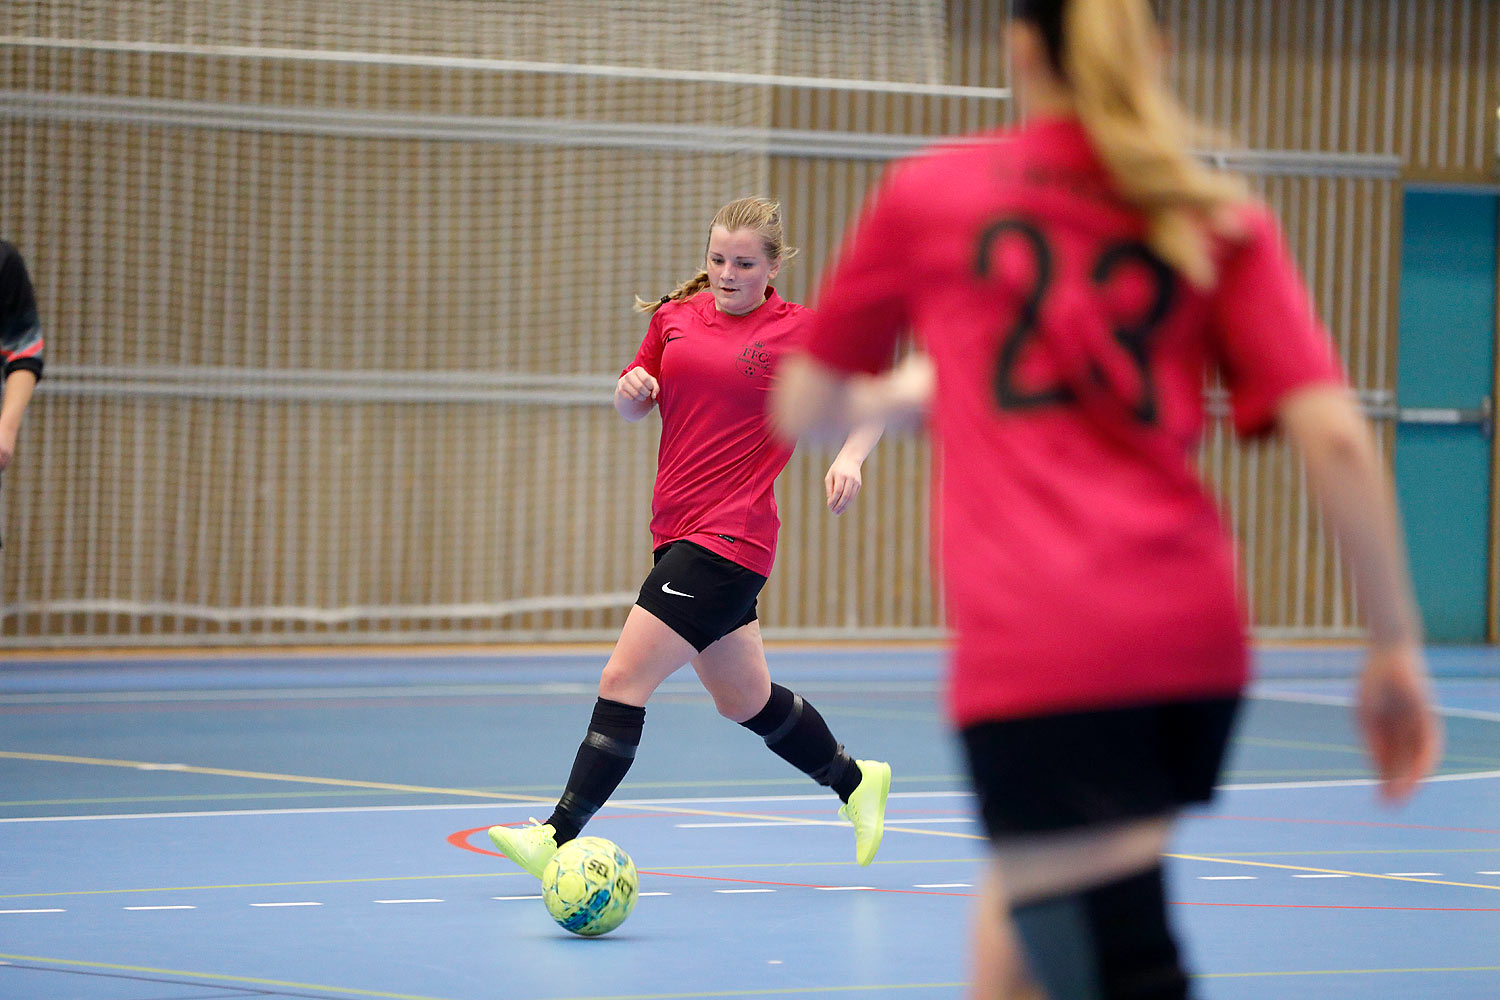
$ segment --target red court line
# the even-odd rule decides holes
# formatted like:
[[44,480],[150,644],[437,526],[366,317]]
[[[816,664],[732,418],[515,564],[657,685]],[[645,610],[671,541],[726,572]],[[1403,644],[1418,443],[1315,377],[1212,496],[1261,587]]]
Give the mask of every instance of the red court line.
[[563,694],[516,697],[501,695],[475,694],[462,696],[354,696],[331,698],[280,696],[272,698],[240,699],[235,698],[190,700],[15,704],[0,706],[0,715],[38,715],[160,713],[220,713],[242,711],[263,711],[271,709],[308,710],[321,708],[338,709],[412,708],[427,707],[440,708],[459,707],[499,700],[517,707],[565,705],[577,697]]
[[[1500,908],[1372,906],[1321,904],[1242,903],[1171,901],[1173,905],[1215,907],[1348,910],[1419,912],[1500,912]],[[738,884],[798,888],[828,888],[818,884],[712,876],[642,870],[639,874],[673,878],[725,882]],[[473,846],[466,841],[469,835],[489,830],[487,826],[454,832],[447,839],[451,845],[476,853],[496,857],[503,857],[501,853]],[[972,898],[974,893],[941,892],[930,890],[873,888],[866,891],[894,894],[908,894]]]
[[[597,818],[608,820],[669,817],[673,816],[684,817],[703,816],[701,811],[691,809],[673,810],[664,807],[644,813],[610,813]],[[457,832],[447,838],[451,845],[477,853],[501,856],[495,852],[472,846],[462,839],[473,833],[489,830],[488,826]],[[887,809],[886,818],[906,816],[954,815],[950,810],[921,810],[917,809],[895,810]],[[776,815],[789,817],[806,816],[829,816],[830,812],[825,808],[800,810],[776,809]],[[513,821],[489,826],[523,826],[522,821]],[[544,805],[539,801],[538,806]]]
[[446,839],[449,844],[458,848],[480,854],[496,857],[505,857],[501,852],[484,849],[468,843],[467,838],[475,833],[488,831],[489,826],[458,831],[449,835]]
[[[1374,906],[1327,904],[1294,904],[1170,901],[1172,905],[1214,907],[1301,909],[1384,911],[1401,912],[1500,912],[1500,908]],[[822,884],[749,879],[641,870],[639,874],[673,878],[725,882],[740,884],[800,888],[830,888]],[[496,857],[505,856],[498,852],[476,847],[466,842],[469,835],[489,830],[487,826],[451,833],[446,840],[454,846],[480,854]],[[866,891],[890,894],[907,894],[964,898],[972,898],[974,894],[912,889],[871,888]],[[662,812],[636,816],[664,815]]]
[[[492,826],[520,826],[525,824],[521,821],[514,821],[509,823],[495,824],[455,832],[447,837],[447,842],[453,846],[476,853],[503,858],[503,854],[469,844],[466,839],[474,833],[485,832]],[[695,816],[703,814],[695,811],[674,811],[665,809],[658,811],[632,814],[626,813],[611,813],[599,818],[613,819],[652,818],[666,816]],[[545,803],[538,801],[537,805],[545,809]]]
[[[724,876],[693,875],[677,873],[640,870],[637,874],[672,878],[713,881],[752,885],[804,888],[834,888],[825,884],[743,879]],[[496,857],[505,857],[498,852],[476,847],[466,841],[471,834],[488,831],[489,826],[454,832],[446,838],[449,844],[475,853]],[[873,887],[864,891],[892,894],[907,894],[969,898],[973,893],[955,893],[913,889],[904,890]]]
[[1229,820],[1251,822],[1349,826],[1443,832],[1459,832],[1495,835],[1500,835],[1500,830],[1381,822],[1308,818],[1268,817],[1224,815],[1210,815],[1195,816],[1195,820]]

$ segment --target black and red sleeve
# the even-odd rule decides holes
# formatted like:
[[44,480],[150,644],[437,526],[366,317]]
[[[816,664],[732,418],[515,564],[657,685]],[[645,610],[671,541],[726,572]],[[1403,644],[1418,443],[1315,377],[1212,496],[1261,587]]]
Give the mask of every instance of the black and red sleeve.
[[44,341],[34,291],[23,258],[13,245],[0,239],[0,367],[0,377],[7,378],[17,370],[29,370],[38,378],[42,376]]

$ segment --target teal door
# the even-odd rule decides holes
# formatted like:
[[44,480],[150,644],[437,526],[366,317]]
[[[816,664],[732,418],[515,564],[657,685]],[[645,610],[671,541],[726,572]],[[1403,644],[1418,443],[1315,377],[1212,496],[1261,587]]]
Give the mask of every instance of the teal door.
[[1466,190],[1411,189],[1405,195],[1401,277],[1395,452],[1396,487],[1403,511],[1415,585],[1431,642],[1484,642],[1488,637],[1492,596],[1490,527],[1493,483],[1490,408],[1494,396],[1497,289],[1497,242],[1500,237],[1500,195]]

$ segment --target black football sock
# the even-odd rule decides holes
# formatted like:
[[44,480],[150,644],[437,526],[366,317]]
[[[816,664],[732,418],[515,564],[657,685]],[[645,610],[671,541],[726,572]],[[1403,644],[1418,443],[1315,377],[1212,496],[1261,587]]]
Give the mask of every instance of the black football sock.
[[1013,910],[1014,924],[1033,976],[1053,1000],[1185,1000],[1192,994],[1167,919],[1162,868],[1158,866],[1107,884],[1023,905]]
[[643,731],[645,709],[599,697],[596,702],[587,734],[579,748],[565,790],[547,823],[554,827],[556,841],[559,846],[577,837],[582,829],[615,791],[630,768]]
[[741,724],[763,738],[768,748],[819,783],[833,789],[845,803],[861,781],[859,767],[834,737],[825,721],[813,706],[788,689],[773,683],[770,698],[758,714]]

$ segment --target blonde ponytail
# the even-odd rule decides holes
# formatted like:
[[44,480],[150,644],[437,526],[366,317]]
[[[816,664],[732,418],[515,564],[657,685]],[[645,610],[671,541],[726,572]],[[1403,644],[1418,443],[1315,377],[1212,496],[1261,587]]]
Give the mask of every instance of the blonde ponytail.
[[[728,203],[719,209],[710,224],[710,233],[714,227],[721,227],[730,232],[748,229],[760,235],[762,248],[772,263],[784,263],[797,255],[798,249],[785,245],[780,202],[758,197],[744,197]],[[635,297],[636,311],[652,314],[668,301],[680,301],[691,297],[710,286],[707,270],[701,270],[693,277],[682,283],[668,295],[658,300],[646,300]]]
[[1230,208],[1249,197],[1240,179],[1212,170],[1189,151],[1198,129],[1162,85],[1157,72],[1159,35],[1147,0],[1064,0],[1060,69],[1072,94],[1076,112],[1122,196],[1147,217],[1147,242],[1151,249],[1196,287],[1211,287],[1217,278],[1210,236],[1233,234]]
[[636,295],[635,300],[635,311],[652,314],[669,301],[680,301],[691,297],[709,286],[709,279],[707,271],[701,271],[693,277],[681,283],[672,292],[658,300],[645,300]]

